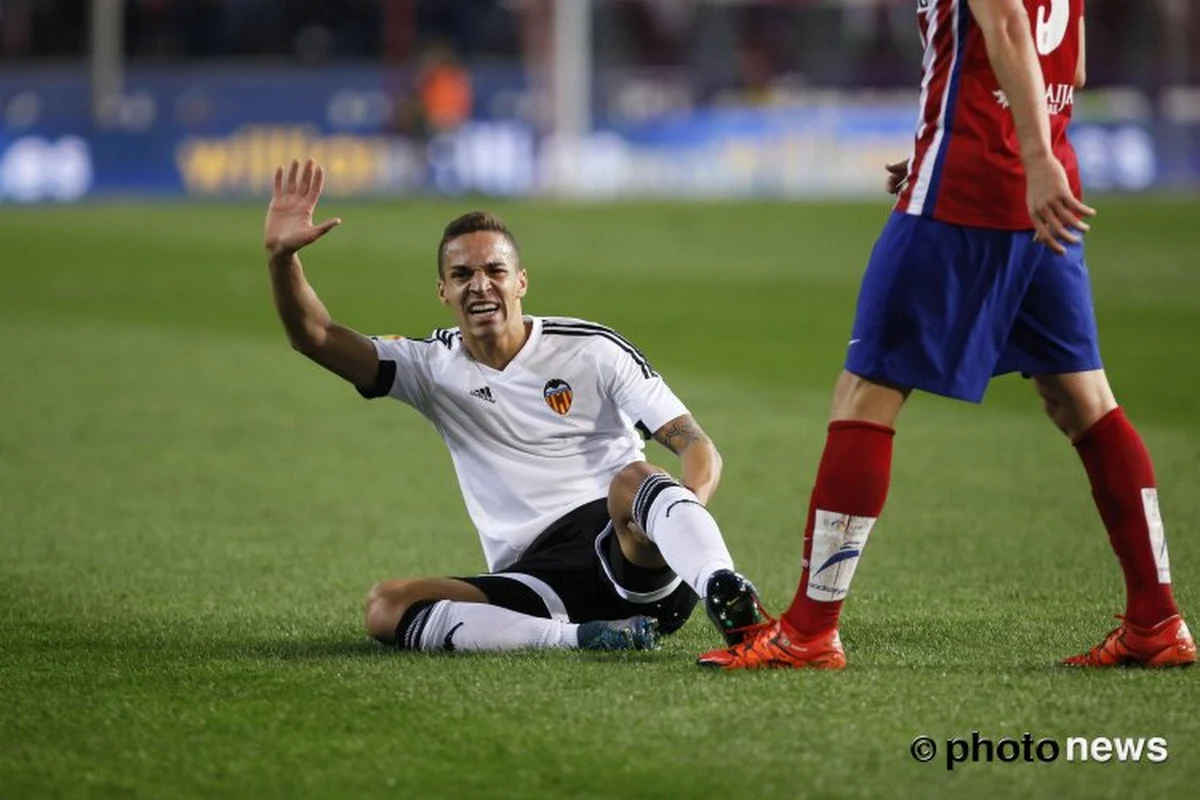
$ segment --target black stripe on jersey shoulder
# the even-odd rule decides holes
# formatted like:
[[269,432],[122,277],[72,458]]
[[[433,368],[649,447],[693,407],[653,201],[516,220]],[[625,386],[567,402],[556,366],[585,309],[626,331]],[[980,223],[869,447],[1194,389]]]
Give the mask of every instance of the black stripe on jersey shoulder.
[[453,349],[454,343],[461,338],[461,332],[456,328],[451,328],[447,329],[435,329],[428,338],[414,339],[415,342],[428,343],[440,343],[448,349]]
[[599,336],[610,340],[627,353],[637,364],[646,378],[652,378],[658,375],[642,352],[630,341],[614,330],[606,326],[586,321],[544,318],[542,325],[543,333],[552,335],[575,336]]

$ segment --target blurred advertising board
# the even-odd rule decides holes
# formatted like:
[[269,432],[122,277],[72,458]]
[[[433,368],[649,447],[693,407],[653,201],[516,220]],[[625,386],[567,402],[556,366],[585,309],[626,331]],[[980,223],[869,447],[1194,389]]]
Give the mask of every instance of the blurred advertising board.
[[[597,197],[854,197],[880,192],[884,164],[908,153],[916,111],[910,102],[868,95],[827,93],[795,107],[723,107],[677,112],[635,122],[601,118],[591,135],[568,141],[540,135],[515,112],[530,105],[522,72],[502,69],[475,73],[475,119],[452,132],[421,138],[399,132],[393,123],[393,100],[404,81],[365,66],[297,75],[294,70],[223,70],[130,74],[123,99],[102,129],[91,122],[87,76],[79,71],[48,71],[0,76],[0,202],[61,202],[104,196],[261,197],[269,192],[273,166],[296,156],[312,155],[329,168],[328,193],[345,196],[487,195]],[[1144,191],[1169,183],[1194,186],[1200,182],[1200,126],[1168,130],[1151,114],[1111,114],[1100,103],[1078,109],[1073,133],[1088,189]]]

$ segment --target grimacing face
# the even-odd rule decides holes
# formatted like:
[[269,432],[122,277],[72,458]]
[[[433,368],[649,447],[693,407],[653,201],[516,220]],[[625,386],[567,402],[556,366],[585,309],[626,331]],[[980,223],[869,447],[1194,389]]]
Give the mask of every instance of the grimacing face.
[[498,232],[480,231],[456,237],[447,243],[442,253],[441,276],[438,282],[438,294],[441,301],[452,310],[462,332],[476,338],[497,337],[509,329],[515,332],[523,327],[521,300],[528,288],[526,272],[520,266],[517,254],[506,235]]

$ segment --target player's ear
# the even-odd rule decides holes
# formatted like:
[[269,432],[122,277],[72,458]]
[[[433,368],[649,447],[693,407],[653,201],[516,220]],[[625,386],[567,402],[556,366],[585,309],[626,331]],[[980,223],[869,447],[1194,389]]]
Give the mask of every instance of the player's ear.
[[524,297],[528,289],[528,277],[525,269],[521,268],[517,273],[518,286],[517,297]]
[[437,292],[439,300],[443,305],[448,306],[451,304],[446,294],[445,289],[445,283],[443,279],[439,278],[437,285]]

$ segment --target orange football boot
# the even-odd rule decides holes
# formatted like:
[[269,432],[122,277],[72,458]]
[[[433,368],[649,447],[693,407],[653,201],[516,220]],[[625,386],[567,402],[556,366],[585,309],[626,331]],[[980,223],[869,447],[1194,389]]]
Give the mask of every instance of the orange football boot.
[[780,619],[753,626],[740,644],[704,653],[698,657],[697,663],[703,666],[728,670],[770,668],[779,668],[841,670],[847,665],[837,628],[811,637],[800,636],[785,620]]
[[1118,627],[1109,633],[1101,643],[1085,653],[1064,659],[1063,665],[1077,667],[1099,667],[1142,666],[1152,668],[1179,667],[1192,665],[1196,660],[1196,645],[1184,620],[1177,614],[1149,628],[1138,627],[1118,615],[1122,622]]

